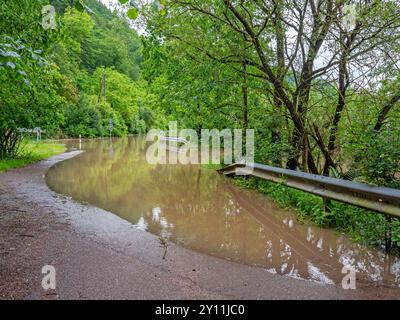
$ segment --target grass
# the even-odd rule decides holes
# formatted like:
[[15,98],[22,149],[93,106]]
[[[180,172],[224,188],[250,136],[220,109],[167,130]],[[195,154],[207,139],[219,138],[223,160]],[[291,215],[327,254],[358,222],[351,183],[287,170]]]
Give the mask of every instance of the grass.
[[3,172],[12,169],[21,167],[50,157],[64,152],[66,151],[65,145],[61,144],[47,143],[38,143],[29,141],[24,143],[20,151],[19,155],[14,159],[8,159],[0,160],[0,172]]

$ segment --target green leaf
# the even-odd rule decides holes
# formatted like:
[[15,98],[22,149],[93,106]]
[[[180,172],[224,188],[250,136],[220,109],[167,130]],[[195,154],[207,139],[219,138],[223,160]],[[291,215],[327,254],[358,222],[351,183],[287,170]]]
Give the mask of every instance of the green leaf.
[[129,0],[119,0],[120,4],[122,5],[126,4]]
[[75,7],[79,12],[83,12],[84,10],[84,6],[80,0],[77,0],[75,3]]
[[128,18],[132,20],[136,20],[138,16],[138,9],[134,8],[130,8],[127,13]]
[[16,65],[12,62],[7,62],[6,65],[7,66],[11,68],[11,69],[15,69],[16,67]]

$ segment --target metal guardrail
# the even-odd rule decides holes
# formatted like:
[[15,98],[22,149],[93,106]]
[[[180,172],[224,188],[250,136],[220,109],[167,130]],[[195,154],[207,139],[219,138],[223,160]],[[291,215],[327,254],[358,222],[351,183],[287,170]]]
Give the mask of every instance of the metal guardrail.
[[400,217],[400,190],[360,183],[301,172],[273,167],[256,163],[253,167],[248,167],[244,164],[233,164],[217,171],[228,176],[242,175],[240,176],[251,176],[282,184],[316,195],[329,199],[338,201],[390,215]]
[[162,138],[161,136],[161,141],[175,142],[180,143],[186,144],[189,142],[186,139],[178,137],[173,137],[163,136]]

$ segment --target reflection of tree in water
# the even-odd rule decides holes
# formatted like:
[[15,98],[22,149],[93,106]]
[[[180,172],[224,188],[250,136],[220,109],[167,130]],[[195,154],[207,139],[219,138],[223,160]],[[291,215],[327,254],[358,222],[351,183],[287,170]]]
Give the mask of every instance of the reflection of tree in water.
[[254,199],[247,193],[230,187],[231,193],[239,203],[243,209],[264,227],[263,233],[267,234],[268,240],[265,247],[267,268],[271,269],[278,273],[305,278],[310,278],[324,282],[340,282],[343,276],[341,273],[343,266],[353,266],[358,273],[358,282],[378,281],[387,284],[395,284],[399,285],[400,281],[398,272],[400,259],[389,255],[383,252],[353,243],[343,236],[339,236],[329,230],[303,226],[295,226],[293,218],[281,219],[266,208],[259,204],[254,204]]
[[98,206],[115,213],[143,229],[181,244],[189,248],[228,259],[264,267],[279,273],[307,279],[339,283],[343,277],[341,273],[343,265],[353,265],[359,272],[359,280],[370,279],[388,284],[399,283],[399,258],[389,258],[383,253],[349,242],[345,237],[337,236],[334,232],[297,224],[295,218],[292,214],[277,209],[267,200],[254,192],[240,190],[210,170],[202,170],[200,166],[164,165],[149,165],[145,160],[146,146],[145,140],[133,139],[115,139],[113,143],[113,157],[109,155],[110,144],[108,140],[95,141],[85,145],[87,152],[76,159],[62,163],[48,173],[48,183],[54,190]]

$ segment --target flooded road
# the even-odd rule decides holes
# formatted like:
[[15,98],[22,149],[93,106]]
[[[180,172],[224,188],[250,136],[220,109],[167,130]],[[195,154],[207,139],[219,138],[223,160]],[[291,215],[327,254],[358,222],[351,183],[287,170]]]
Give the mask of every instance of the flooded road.
[[[80,147],[87,151],[78,157],[58,164],[49,171],[46,178],[47,183],[52,190],[112,212],[130,222],[138,228],[147,231],[192,250],[245,264],[264,268],[271,272],[309,280],[340,285],[343,277],[342,270],[344,266],[353,266],[357,271],[357,284],[361,286],[370,286],[374,285],[396,287],[400,287],[400,259],[382,252],[353,243],[345,237],[332,231],[298,223],[294,214],[286,210],[279,209],[273,202],[257,192],[239,189],[229,179],[219,176],[215,171],[195,166],[171,165],[149,165],[146,161],[146,142],[137,138],[124,139],[85,141]],[[70,147],[79,148],[79,142],[71,142]]]

